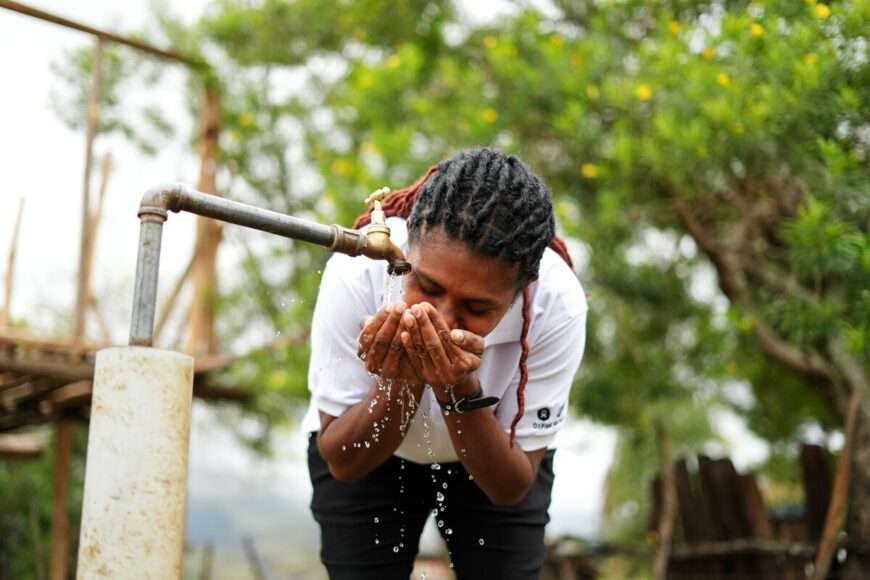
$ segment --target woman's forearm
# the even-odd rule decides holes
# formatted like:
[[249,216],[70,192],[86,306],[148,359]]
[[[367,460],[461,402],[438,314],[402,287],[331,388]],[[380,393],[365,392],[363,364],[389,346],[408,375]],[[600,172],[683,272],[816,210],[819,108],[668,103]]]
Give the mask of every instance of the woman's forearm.
[[374,386],[365,399],[351,407],[340,416],[333,418],[322,413],[321,428],[318,438],[318,448],[334,477],[341,481],[352,481],[363,477],[386,461],[400,445],[418,408],[423,389],[421,385],[394,380]]
[[489,407],[465,413],[443,413],[454,446],[466,470],[473,476],[476,483],[493,503],[499,505],[514,505],[525,497],[534,482],[536,470],[526,453],[517,446],[511,447],[509,438]]

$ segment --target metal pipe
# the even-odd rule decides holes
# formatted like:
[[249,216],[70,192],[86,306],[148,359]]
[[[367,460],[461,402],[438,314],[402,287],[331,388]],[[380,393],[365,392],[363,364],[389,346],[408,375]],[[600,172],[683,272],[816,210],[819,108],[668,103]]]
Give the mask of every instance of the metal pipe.
[[284,237],[322,245],[333,251],[355,256],[360,255],[389,261],[389,273],[404,274],[411,270],[401,250],[390,241],[388,228],[381,224],[374,224],[364,231],[346,228],[334,224],[329,226],[196,191],[182,184],[166,184],[149,189],[142,198],[139,211],[141,224],[130,340],[131,345],[152,346],[162,224],[170,212],[187,212],[275,234]]

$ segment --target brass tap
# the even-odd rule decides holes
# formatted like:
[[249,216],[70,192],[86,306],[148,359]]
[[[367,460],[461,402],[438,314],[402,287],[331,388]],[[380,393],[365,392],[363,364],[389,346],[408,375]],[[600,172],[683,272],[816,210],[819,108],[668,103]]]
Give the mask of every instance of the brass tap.
[[392,275],[403,275],[411,272],[411,264],[406,260],[402,250],[390,240],[390,230],[385,221],[385,215],[381,207],[381,200],[391,191],[388,186],[377,190],[367,197],[365,201],[366,205],[374,203],[371,215],[370,225],[365,229],[366,244],[362,254],[374,259],[384,259],[388,261],[388,272]]

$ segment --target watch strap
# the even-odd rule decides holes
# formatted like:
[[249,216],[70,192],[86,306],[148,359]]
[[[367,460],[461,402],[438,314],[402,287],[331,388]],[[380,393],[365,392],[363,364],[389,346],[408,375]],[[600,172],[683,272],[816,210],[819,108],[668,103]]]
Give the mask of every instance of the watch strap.
[[500,401],[499,397],[491,396],[485,398],[482,387],[479,384],[477,390],[472,394],[453,401],[443,402],[436,397],[441,408],[446,412],[464,413],[494,405]]

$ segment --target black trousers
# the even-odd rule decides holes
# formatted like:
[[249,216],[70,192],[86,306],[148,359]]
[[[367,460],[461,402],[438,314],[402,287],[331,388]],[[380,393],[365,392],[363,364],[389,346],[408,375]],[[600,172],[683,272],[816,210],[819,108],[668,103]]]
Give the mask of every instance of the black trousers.
[[394,457],[362,479],[351,483],[339,482],[332,477],[317,448],[316,434],[312,433],[309,440],[308,461],[313,490],[311,510],[321,529],[321,557],[331,580],[407,580],[411,575],[422,529],[430,513],[435,513],[439,531],[446,542],[457,580],[536,580],[544,560],[544,529],[549,520],[548,511],[553,480],[553,449],[547,453],[541,463],[536,481],[527,496],[517,505],[506,507],[493,505],[459,463],[424,465]]

